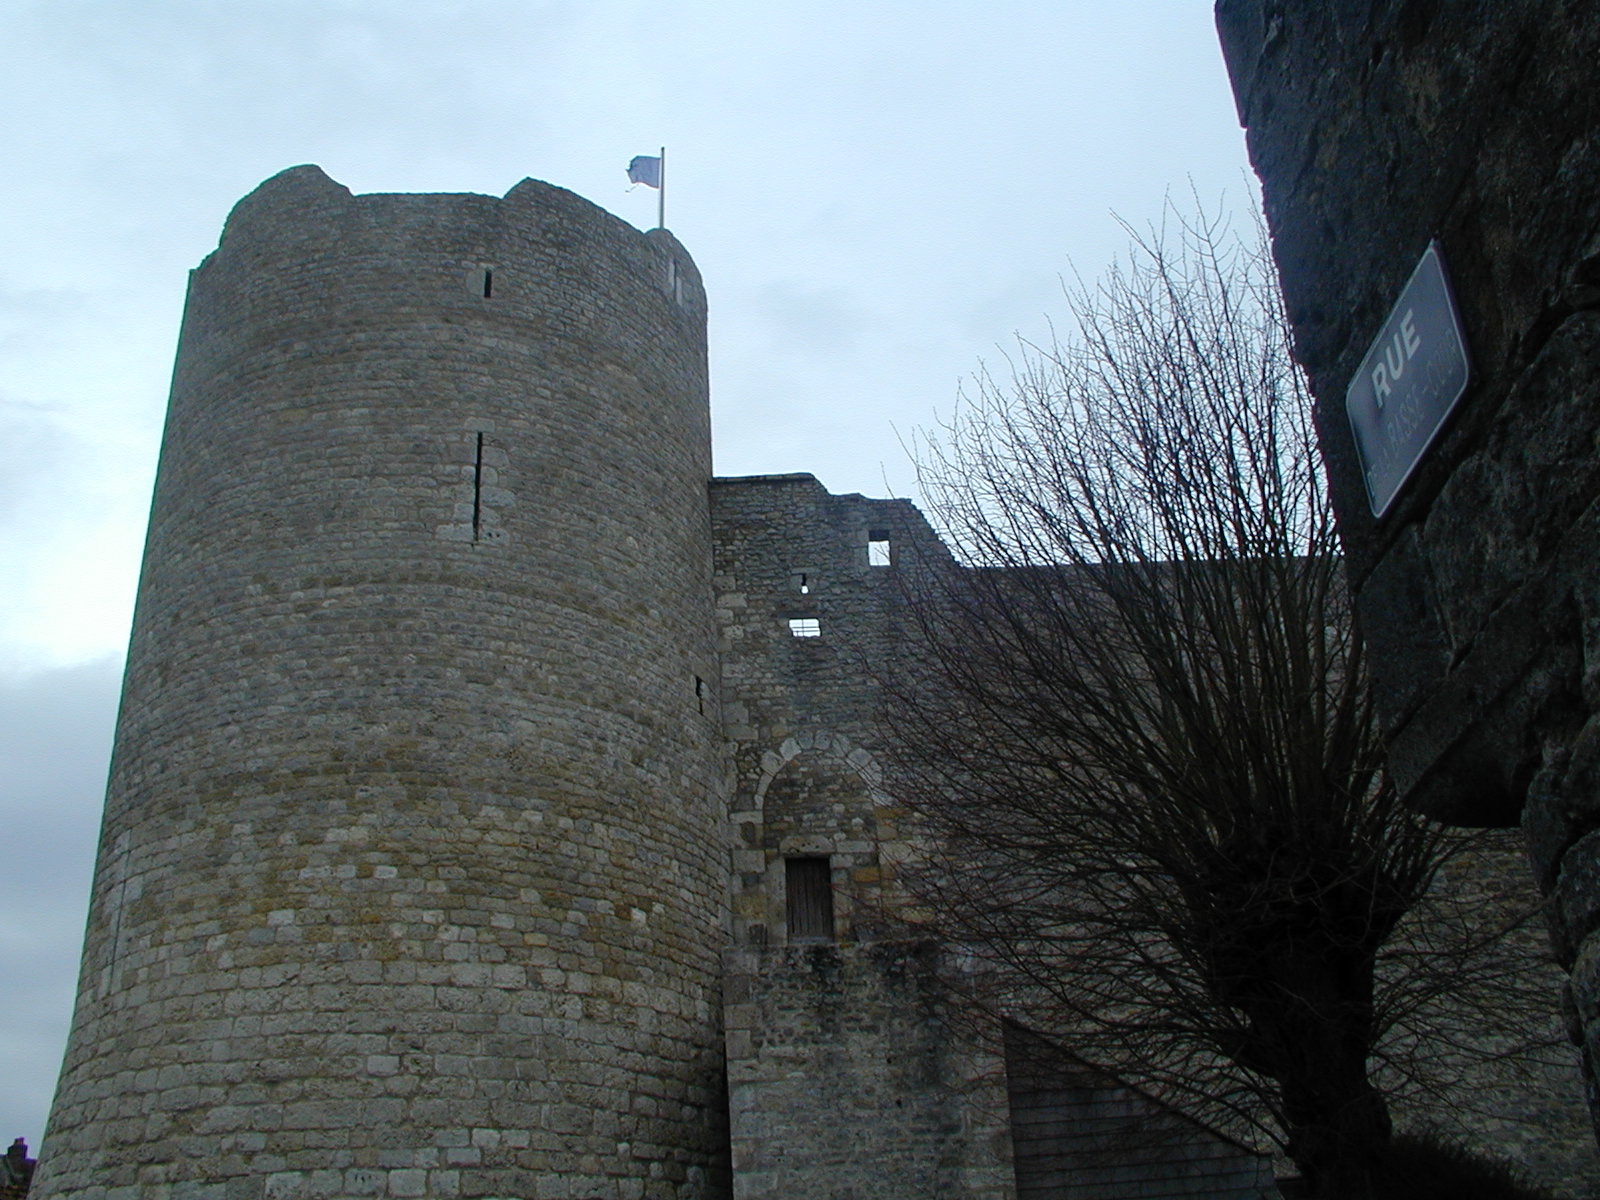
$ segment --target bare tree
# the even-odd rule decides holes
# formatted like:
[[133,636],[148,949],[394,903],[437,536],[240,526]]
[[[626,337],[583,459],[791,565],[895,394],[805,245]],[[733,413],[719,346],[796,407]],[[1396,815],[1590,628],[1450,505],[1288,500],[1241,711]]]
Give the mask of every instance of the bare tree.
[[1071,333],[1022,349],[1007,379],[984,375],[952,419],[916,447],[922,492],[957,561],[908,571],[912,639],[886,713],[900,796],[927,822],[940,855],[918,881],[950,937],[972,950],[995,1005],[1036,1028],[1057,1033],[1085,1058],[1221,1122],[1248,1122],[1278,1138],[1320,1196],[1368,1196],[1392,1127],[1378,1071],[1424,1067],[1428,1037],[1412,1020],[1448,989],[1453,1020],[1505,1007],[1511,975],[1480,915],[1424,921],[1433,945],[1395,937],[1403,919],[1434,902],[1438,871],[1456,844],[1400,803],[1387,780],[1309,412],[1264,247],[1231,238],[1216,220],[1169,218],[1169,227],[1135,239],[1130,265],[1069,293]]

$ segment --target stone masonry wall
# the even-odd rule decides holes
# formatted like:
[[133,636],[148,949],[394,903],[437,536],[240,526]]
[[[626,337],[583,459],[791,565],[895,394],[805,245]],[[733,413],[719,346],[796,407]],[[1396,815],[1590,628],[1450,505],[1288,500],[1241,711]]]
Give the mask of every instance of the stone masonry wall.
[[[869,535],[883,534],[889,557],[943,551],[929,527],[909,502],[831,495],[809,474],[716,480],[711,488],[724,726],[733,758],[733,933],[736,946],[780,945],[784,938],[783,860],[786,856],[828,853],[832,858],[839,937],[845,940],[879,935],[902,921],[905,898],[894,884],[895,864],[915,851],[904,813],[883,793],[881,768],[874,755],[878,686],[873,675],[895,656],[899,645],[893,614],[899,598],[893,567],[869,562]],[[816,621],[817,636],[795,636],[790,621]]]
[[642,234],[568,192],[526,180],[505,196],[354,196],[311,166],[271,178],[233,211],[216,252],[193,274],[154,500],[73,1030],[34,1191],[46,1200],[277,1200],[382,1196],[680,1198],[728,1193],[719,949],[726,933],[726,869],[705,488],[710,469],[703,294],[692,261],[667,233]]
[[[1097,1138],[1131,1104],[1155,1107],[1116,1089],[1093,1090],[1065,1116],[1048,1087],[1010,1092],[1003,1031],[961,999],[958,951],[918,936],[919,910],[902,877],[925,853],[914,819],[887,792],[879,754],[877,712],[885,676],[903,678],[916,631],[900,627],[916,594],[906,581],[929,562],[948,562],[948,550],[908,503],[831,495],[809,474],[714,480],[712,503],[724,715],[733,759],[733,947],[724,960],[731,1138],[737,1200],[774,1200],[795,1195],[849,1198],[1013,1197],[1025,1173],[1043,1195],[1069,1175],[1071,1194],[1260,1196],[1263,1165],[1255,1157],[1187,1123],[1181,1145],[1158,1147],[1145,1135],[1087,1159],[1063,1146]],[[827,857],[832,868],[834,941],[795,942],[788,934],[785,862],[794,857]],[[1016,1095],[1024,1095],[1031,1136],[1018,1143]]]
[[[1593,1065],[1600,1060],[1600,561],[1600,196],[1600,93],[1593,81],[1600,50],[1600,9],[1585,0],[1385,0],[1375,4],[1219,0],[1217,22],[1263,197],[1300,357],[1313,383],[1321,441],[1390,738],[1394,774],[1418,804],[1455,822],[1523,826],[1536,882],[1549,898],[1552,948],[1572,980],[1563,1005],[1571,1036],[1584,1050],[1591,1108],[1600,1117]],[[1475,377],[1457,412],[1383,520],[1369,513],[1343,405],[1345,387],[1431,238],[1438,238],[1455,288]]]
[[787,1200],[792,1197],[826,1197],[832,1200],[924,1200],[929,1197],[1008,1198],[1014,1196],[1004,1072],[991,1051],[976,1051],[952,1030],[949,993],[943,988],[934,945],[923,942],[873,942],[734,951],[728,957],[729,1086],[736,1192],[741,1200]]
[[[912,939],[915,917],[896,875],[917,849],[906,815],[885,792],[876,749],[877,672],[898,652],[896,571],[921,553],[944,553],[919,513],[908,503],[831,495],[809,474],[715,480],[712,495],[723,712],[734,776],[731,820],[734,946],[725,960],[734,1193],[741,1200],[776,1200],[780,1197],[1009,1197],[1012,1191],[1003,1070],[995,1050],[972,1047],[952,1023],[934,949]],[[831,870],[834,941],[818,944],[787,944],[785,860],[826,856]]]
[[[1391,1110],[1398,1129],[1434,1128],[1516,1164],[1524,1178],[1559,1195],[1588,1197],[1600,1179],[1600,1152],[1592,1137],[1576,1057],[1566,1043],[1559,1013],[1546,1000],[1524,1014],[1516,1035],[1542,1044],[1543,1049],[1502,1060],[1495,1056],[1515,1048],[1518,1039],[1503,1032],[1487,1036],[1448,992],[1434,998],[1421,1021],[1436,1032],[1422,1044],[1396,1045],[1396,1056],[1417,1055],[1450,1089],[1448,1108],[1428,1093],[1397,1098]],[[1542,921],[1525,919],[1538,905],[1538,893],[1526,868],[1526,856],[1519,830],[1483,831],[1468,851],[1451,861],[1434,885],[1437,892],[1480,907],[1475,918],[1485,926],[1509,928],[1505,949],[1526,983],[1544,988],[1544,996],[1556,995],[1564,975],[1552,961]],[[1413,913],[1397,931],[1397,939],[1425,941],[1430,931]]]

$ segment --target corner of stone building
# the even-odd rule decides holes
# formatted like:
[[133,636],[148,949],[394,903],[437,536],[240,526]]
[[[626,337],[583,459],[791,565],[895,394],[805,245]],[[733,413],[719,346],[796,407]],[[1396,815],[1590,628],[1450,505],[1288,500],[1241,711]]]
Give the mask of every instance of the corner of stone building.
[[[1503,0],[1499,3],[1288,4],[1277,0],[1218,0],[1217,25],[1263,199],[1296,346],[1316,398],[1318,432],[1373,665],[1395,776],[1414,802],[1450,822],[1523,826],[1537,879],[1550,895],[1554,954],[1571,968],[1572,1013],[1592,1096],[1600,986],[1592,971],[1600,912],[1593,902],[1600,823],[1588,744],[1600,705],[1600,652],[1591,598],[1600,533],[1600,469],[1592,450],[1600,425],[1597,246],[1600,106],[1592,76],[1600,45],[1600,9],[1570,0]],[[1344,403],[1346,385],[1428,243],[1443,247],[1471,363],[1471,385],[1381,520],[1369,511]]]

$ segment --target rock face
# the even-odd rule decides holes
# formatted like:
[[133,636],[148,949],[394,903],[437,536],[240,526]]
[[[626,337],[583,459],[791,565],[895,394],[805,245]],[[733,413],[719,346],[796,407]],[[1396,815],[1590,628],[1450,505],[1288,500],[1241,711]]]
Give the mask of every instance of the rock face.
[[36,1196],[696,1196],[728,1190],[719,953],[727,923],[720,734],[704,695],[717,681],[707,486],[710,464],[703,290],[688,254],[665,232],[643,234],[566,191],[527,180],[502,199],[472,195],[353,195],[310,166],[273,177],[234,209],[217,250],[193,273],[152,513],[72,1038]]
[[[1300,356],[1317,395],[1319,431],[1390,736],[1394,774],[1420,806],[1462,824],[1523,825],[1537,882],[1550,898],[1553,947],[1572,980],[1567,1010],[1595,1105],[1593,1066],[1600,1058],[1600,785],[1600,454],[1600,103],[1593,72],[1600,55],[1600,9],[1579,0],[1396,0],[1375,4],[1218,0],[1217,22],[1266,209]],[[1454,285],[1474,375],[1458,409],[1383,519],[1371,516],[1344,405],[1346,386],[1431,239],[1438,239]]]

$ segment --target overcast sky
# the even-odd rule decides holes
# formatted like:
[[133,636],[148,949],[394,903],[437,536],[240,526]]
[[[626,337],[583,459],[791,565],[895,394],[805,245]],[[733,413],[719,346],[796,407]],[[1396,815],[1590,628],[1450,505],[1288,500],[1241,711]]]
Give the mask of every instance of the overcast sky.
[[722,474],[812,471],[833,491],[913,495],[901,439],[949,409],[962,379],[1058,311],[1061,274],[1098,275],[1126,240],[1112,213],[1138,224],[1157,219],[1168,191],[1247,211],[1254,196],[1207,0],[839,0],[0,0],[0,542],[0,1080],[0,1139],[39,1139],[65,1039],[127,628],[187,271],[211,250],[232,203],[282,167],[313,161],[354,191],[505,191],[527,175],[565,186],[645,229],[655,222],[656,193],[626,185],[628,159],[668,146],[667,223],[698,261],[709,293],[715,468]]

